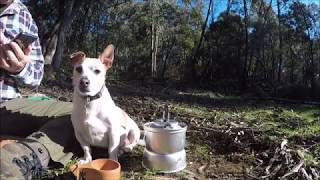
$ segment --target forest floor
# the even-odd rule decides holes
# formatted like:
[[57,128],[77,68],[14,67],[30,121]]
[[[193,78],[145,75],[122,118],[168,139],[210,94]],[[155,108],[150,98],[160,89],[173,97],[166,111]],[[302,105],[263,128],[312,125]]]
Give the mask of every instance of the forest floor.
[[[120,157],[119,161],[122,167],[122,179],[255,179],[276,179],[280,178],[287,179],[315,179],[320,178],[320,105],[292,104],[286,102],[266,100],[250,97],[232,96],[214,92],[189,88],[179,88],[162,84],[145,85],[137,83],[124,83],[118,82],[108,86],[110,92],[116,104],[126,111],[138,124],[141,130],[144,123],[155,120],[162,117],[162,107],[166,105],[170,107],[171,117],[176,117],[178,121],[184,122],[188,125],[186,150],[187,154],[187,167],[180,172],[168,174],[159,173],[151,169],[142,168],[142,157],[144,147],[138,146],[135,150]],[[39,92],[48,96],[65,101],[71,101],[72,91],[52,85],[39,87]],[[52,179],[68,179],[72,176],[66,176],[66,168],[51,167]],[[28,89],[24,89],[24,95],[35,93]]]

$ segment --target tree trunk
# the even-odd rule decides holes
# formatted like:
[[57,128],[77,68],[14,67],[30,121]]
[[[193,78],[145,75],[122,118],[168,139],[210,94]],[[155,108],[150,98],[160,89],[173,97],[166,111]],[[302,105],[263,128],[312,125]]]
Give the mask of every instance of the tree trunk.
[[52,62],[53,56],[54,56],[57,44],[57,33],[59,28],[61,24],[60,20],[58,20],[55,24],[51,31],[52,32],[47,33],[45,37],[43,38],[42,43],[42,47],[44,58],[45,65],[46,64],[51,64]]
[[304,14],[304,20],[305,26],[307,30],[308,39],[309,47],[309,57],[310,61],[309,63],[310,71],[309,69],[310,73],[308,74],[310,74],[311,88],[313,92],[315,89],[315,65],[313,55],[313,40],[311,36],[309,28],[307,26],[306,17]]
[[227,8],[226,10],[227,16],[229,14],[232,2],[232,0],[228,0],[227,4]]
[[294,81],[294,60],[292,48],[290,52],[292,53],[290,53],[291,63],[291,70],[290,77],[290,81],[293,85]]
[[208,20],[210,13],[210,11],[212,7],[213,0],[210,0],[209,3],[208,7],[207,14],[204,24],[203,23],[200,39],[194,54],[190,62],[191,63],[186,63],[187,65],[186,69],[187,71],[186,73],[188,74],[185,79],[195,81],[196,79],[196,73],[195,66],[197,62],[196,60],[200,49],[201,47],[207,25]]
[[254,54],[253,49],[250,53],[249,61],[247,71],[247,77],[251,78],[249,77],[252,76],[251,71],[253,64],[252,66],[253,62],[253,52]]
[[247,71],[248,55],[248,37],[248,24],[247,9],[247,5],[246,0],[243,0],[244,16],[245,35],[245,40],[244,57],[243,70],[242,77],[241,90],[242,91],[244,91],[246,89],[247,85]]
[[157,74],[157,54],[158,38],[157,31],[158,33],[157,21],[154,16],[154,5],[151,0],[150,2],[151,20],[151,56],[152,60],[151,69],[151,76],[152,78],[156,78]]
[[152,26],[152,30],[151,34],[152,42],[152,54],[151,52],[152,58],[152,68],[151,66],[152,74],[152,78],[156,78],[157,74],[157,53],[158,47],[157,49],[158,43],[158,37],[156,24],[155,24],[153,20]]
[[276,62],[275,58],[274,45],[273,47],[274,43],[272,40],[272,38],[270,35],[269,39],[270,43],[271,57],[270,56],[271,60],[271,66],[269,71],[271,80],[273,83],[276,79],[275,73],[276,74],[275,60]]
[[151,67],[151,75],[153,78],[154,74],[154,34],[153,36],[154,30],[154,24],[152,19],[151,30],[151,56],[152,60]]
[[266,65],[267,63],[266,64],[265,49],[265,45],[264,40],[263,38],[262,45],[262,62],[264,69],[263,75],[263,79],[266,80],[268,78],[267,73]]
[[155,38],[154,53],[154,66],[153,71],[154,69],[154,74],[153,78],[157,77],[157,60],[158,46],[159,38],[158,33],[158,29],[156,26],[155,31],[155,32],[154,36],[155,34]]
[[277,11],[278,25],[279,41],[279,56],[278,73],[278,83],[282,82],[281,81],[281,76],[283,60],[282,53],[283,49],[281,48],[283,47],[282,42],[282,34],[281,23],[282,25],[281,18],[280,4],[280,0],[277,0]]
[[44,48],[44,53],[43,51],[44,56],[44,60],[45,64],[51,64],[55,53],[56,51],[57,43],[58,39],[57,34],[54,34],[54,35],[48,38],[47,43],[46,45],[45,43],[43,50]]
[[62,60],[62,56],[64,48],[65,42],[65,33],[69,28],[73,20],[82,4],[83,0],[77,0],[79,1],[73,0],[71,0],[67,2],[66,9],[63,14],[61,25],[58,32],[57,38],[57,42],[58,46],[56,46],[55,55],[54,53],[52,64],[54,70],[59,73],[60,71],[60,67]]
[[165,72],[167,68],[167,61],[172,51],[172,49],[175,43],[173,40],[168,48],[167,46],[167,51],[166,55],[163,56],[163,61],[164,63],[161,74],[161,77],[164,79]]
[[[85,10],[84,17],[81,23],[80,28],[81,26],[79,36],[79,42],[83,42],[85,40],[86,36],[84,32],[85,32],[87,23],[91,22],[92,16],[93,18],[92,13],[93,12],[92,8],[94,4],[92,3],[88,4]],[[78,43],[77,45],[79,50],[84,50],[84,43]]]

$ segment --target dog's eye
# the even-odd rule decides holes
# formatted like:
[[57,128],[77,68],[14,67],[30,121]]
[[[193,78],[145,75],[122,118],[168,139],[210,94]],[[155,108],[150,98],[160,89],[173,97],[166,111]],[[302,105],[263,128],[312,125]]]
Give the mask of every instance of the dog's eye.
[[83,73],[81,72],[83,71],[81,66],[78,67],[77,66],[75,70],[79,73]]
[[95,74],[99,74],[101,71],[97,69],[95,69],[94,72]]

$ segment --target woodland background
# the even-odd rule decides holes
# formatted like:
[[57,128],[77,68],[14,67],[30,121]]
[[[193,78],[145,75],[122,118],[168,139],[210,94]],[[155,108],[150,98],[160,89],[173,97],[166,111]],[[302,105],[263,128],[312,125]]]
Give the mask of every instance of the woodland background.
[[[212,89],[226,93],[246,93],[250,92],[257,96],[265,96],[269,95],[290,98],[320,100],[320,13],[319,1],[279,0],[151,0],[99,0],[95,1],[85,0],[23,0],[31,12],[38,26],[46,64],[47,74],[44,81],[51,79],[58,79],[62,84],[70,75],[71,68],[68,62],[68,55],[76,51],[82,50],[92,57],[97,56],[107,44],[112,43],[116,48],[116,58],[112,71],[109,75],[110,79],[125,80],[138,80],[142,82],[157,81],[168,81],[187,85],[194,85],[201,88]],[[217,6],[222,2],[226,3],[225,10]]]

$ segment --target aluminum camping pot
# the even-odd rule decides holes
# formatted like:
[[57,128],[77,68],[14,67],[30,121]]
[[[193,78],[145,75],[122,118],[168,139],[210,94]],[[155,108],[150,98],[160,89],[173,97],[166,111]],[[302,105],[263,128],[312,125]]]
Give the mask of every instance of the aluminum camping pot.
[[184,169],[186,166],[186,151],[184,150],[175,153],[167,154],[164,155],[151,152],[146,149],[145,148],[143,155],[143,164],[141,164],[145,167],[151,168],[160,172],[166,173],[170,173],[177,172]]
[[180,171],[186,167],[186,153],[184,149],[185,144],[186,140],[186,136],[187,124],[183,123],[170,119],[164,119],[164,118],[152,122],[144,123],[144,137],[146,146],[143,155],[143,166],[147,168],[151,168],[164,173],[170,173]]
[[162,154],[166,154],[175,153],[184,150],[185,143],[186,139],[186,135],[187,125],[184,123],[178,122],[174,120],[165,120],[162,119],[144,124],[145,141],[147,150],[148,150],[155,153]]

